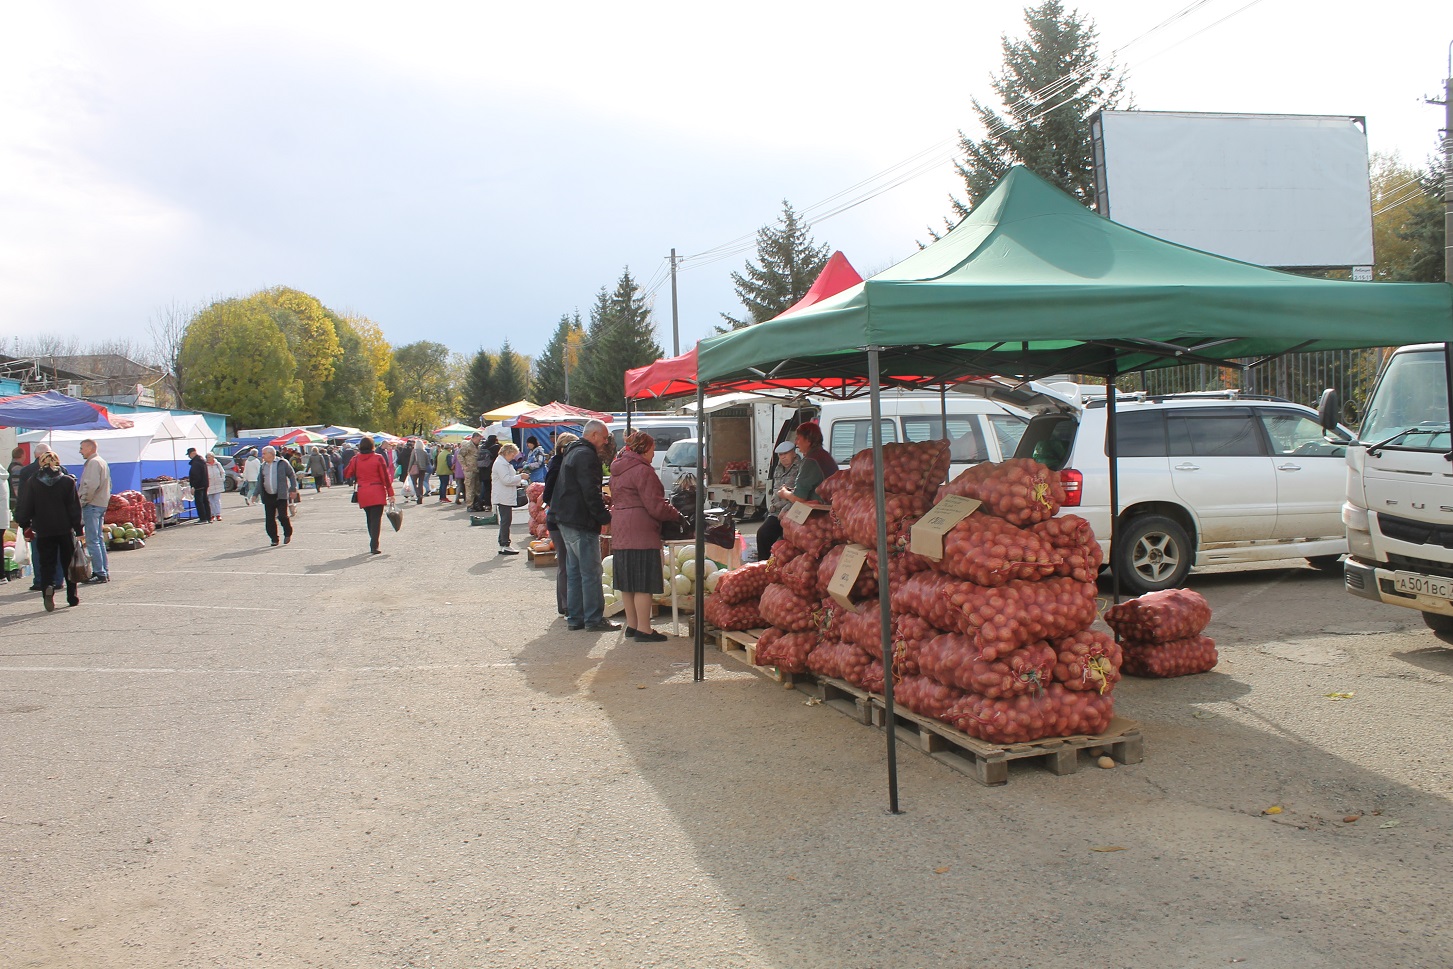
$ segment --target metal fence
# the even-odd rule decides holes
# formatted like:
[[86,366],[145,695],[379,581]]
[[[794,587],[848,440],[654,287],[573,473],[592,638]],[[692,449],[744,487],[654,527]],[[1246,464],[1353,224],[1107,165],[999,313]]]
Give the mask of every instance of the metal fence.
[[1390,348],[1367,349],[1289,354],[1252,366],[1251,360],[1235,361],[1243,366],[1220,367],[1201,364],[1141,372],[1118,378],[1117,389],[1127,392],[1142,391],[1154,394],[1184,393],[1235,388],[1249,394],[1276,396],[1315,407],[1322,392],[1329,387],[1337,390],[1341,400],[1363,403],[1371,392],[1373,383]]

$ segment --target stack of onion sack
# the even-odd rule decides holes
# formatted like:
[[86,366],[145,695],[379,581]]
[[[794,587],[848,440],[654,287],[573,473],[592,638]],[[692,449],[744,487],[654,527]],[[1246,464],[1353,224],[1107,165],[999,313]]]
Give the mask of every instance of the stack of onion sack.
[[1113,714],[1113,688],[1120,678],[1121,650],[1110,636],[1088,629],[1096,618],[1095,579],[1101,556],[1088,523],[1072,515],[1055,520],[1063,495],[1056,473],[1037,462],[1019,459],[971,468],[940,489],[938,499],[952,493],[981,500],[981,507],[943,535],[944,556],[890,589],[895,622],[893,675],[896,701],[921,715],[936,718],[987,742],[1004,744],[1105,731]]
[[111,495],[103,518],[103,524],[128,525],[136,528],[149,536],[155,532],[156,513],[155,505],[140,492],[131,490]]
[[534,482],[525,487],[528,501],[529,521],[529,533],[533,538],[540,539],[547,538],[549,533],[545,521],[546,510],[543,504],[544,483]]
[[766,626],[758,606],[765,591],[776,579],[778,567],[773,558],[766,561],[753,563],[720,574],[711,593],[705,597],[704,614],[708,623],[720,629],[729,630],[745,630]]
[[1115,632],[1124,653],[1124,672],[1131,675],[1150,677],[1173,677],[1209,671],[1217,665],[1218,657],[1214,641],[1202,633],[1212,617],[1209,605],[1201,595],[1190,590],[1173,589],[1150,593],[1112,607],[1105,614],[1105,620]]

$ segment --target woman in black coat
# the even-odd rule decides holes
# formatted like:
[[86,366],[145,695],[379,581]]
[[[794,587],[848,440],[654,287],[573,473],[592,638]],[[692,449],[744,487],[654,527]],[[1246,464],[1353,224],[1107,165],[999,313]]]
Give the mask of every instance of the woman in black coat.
[[[54,577],[58,563],[64,572],[68,606],[78,606],[77,586],[69,571],[74,539],[83,535],[83,521],[76,480],[62,468],[58,454],[48,452],[39,457],[39,470],[30,477],[21,493],[14,520],[21,526],[31,530],[35,536],[38,558],[35,574],[41,577]],[[48,582],[41,589],[46,611],[53,611],[56,587]]]

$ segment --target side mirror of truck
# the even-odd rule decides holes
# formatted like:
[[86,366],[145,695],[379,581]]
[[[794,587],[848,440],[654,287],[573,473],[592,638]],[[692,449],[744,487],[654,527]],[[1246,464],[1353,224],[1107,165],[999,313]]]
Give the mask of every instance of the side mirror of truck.
[[1331,435],[1336,429],[1339,417],[1339,399],[1335,389],[1329,388],[1323,391],[1320,397],[1317,409],[1320,425],[1325,435]]

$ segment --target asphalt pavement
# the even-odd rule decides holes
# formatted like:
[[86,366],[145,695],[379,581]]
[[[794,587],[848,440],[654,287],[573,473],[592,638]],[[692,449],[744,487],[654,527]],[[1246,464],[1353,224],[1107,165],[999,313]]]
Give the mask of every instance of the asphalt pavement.
[[12,967],[833,967],[1416,967],[1453,965],[1446,899],[1453,858],[1453,748],[1448,742],[1453,656],[1412,614],[1345,595],[1339,579],[1296,562],[1195,574],[1190,583],[1211,601],[1222,664],[1212,673],[1172,680],[1126,680],[1117,691],[1117,712],[1142,724],[1145,762],[1060,776],[1017,761],[1004,787],[986,788],[903,743],[897,747],[901,814],[887,814],[885,735],[711,652],[705,682],[692,682],[688,640],[639,645],[612,634],[568,632],[554,610],[553,573],[495,553],[495,528],[470,526],[459,508],[426,498],[370,557],[361,514],[341,488],[305,496],[292,545],[268,548],[257,509],[228,494],[223,522],[163,529],[143,549],[113,555],[112,584],[82,589],[82,605],[48,614],[21,583],[0,587],[0,967]]

